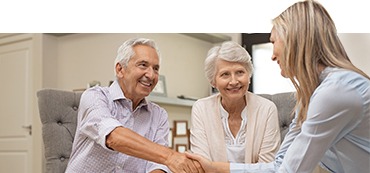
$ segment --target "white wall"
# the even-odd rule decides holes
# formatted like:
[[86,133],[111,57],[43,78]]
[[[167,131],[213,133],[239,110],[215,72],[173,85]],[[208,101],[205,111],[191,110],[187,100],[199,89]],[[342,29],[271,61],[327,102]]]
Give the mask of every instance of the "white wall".
[[368,75],[370,75],[370,33],[340,33],[342,34],[338,34],[347,53],[353,64],[363,71]]

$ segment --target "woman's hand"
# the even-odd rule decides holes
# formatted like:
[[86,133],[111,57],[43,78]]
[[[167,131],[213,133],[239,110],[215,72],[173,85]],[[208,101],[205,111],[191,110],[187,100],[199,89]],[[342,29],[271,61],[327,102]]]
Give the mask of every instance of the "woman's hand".
[[213,162],[197,154],[185,152],[186,156],[191,159],[198,161],[201,165],[205,173],[229,173],[230,171],[230,167],[229,163],[217,162]]
[[202,167],[198,161],[189,158],[183,153],[175,152],[175,150],[167,159],[167,160],[165,163],[165,164],[172,172],[177,173],[204,173]]

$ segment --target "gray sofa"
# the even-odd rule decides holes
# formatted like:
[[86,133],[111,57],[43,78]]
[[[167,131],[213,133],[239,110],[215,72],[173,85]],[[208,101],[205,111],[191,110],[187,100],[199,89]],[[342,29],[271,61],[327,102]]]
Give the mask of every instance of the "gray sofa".
[[[42,124],[42,135],[45,149],[46,169],[46,173],[62,173],[65,171],[69,158],[76,129],[77,117],[77,112],[82,92],[76,92],[51,89],[43,89],[37,92],[38,101],[40,117]],[[272,95],[265,94],[261,94],[261,96],[273,101],[276,105],[278,109],[281,132],[282,140],[287,132],[287,129],[291,121],[291,117],[290,115],[295,103],[294,97],[292,93],[280,93]]]

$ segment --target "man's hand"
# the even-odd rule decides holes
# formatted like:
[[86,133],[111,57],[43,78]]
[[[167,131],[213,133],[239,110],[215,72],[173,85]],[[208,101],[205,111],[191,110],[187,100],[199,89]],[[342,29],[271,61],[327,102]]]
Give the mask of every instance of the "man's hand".
[[200,163],[202,167],[204,172],[207,173],[229,173],[230,171],[230,167],[229,163],[217,162],[213,162],[199,155],[191,153],[185,153],[187,157],[193,160],[198,161],[198,163]]
[[185,154],[176,152],[172,152],[167,159],[165,163],[165,164],[172,172],[177,173],[204,173],[204,172],[201,166],[197,161],[190,159],[185,156]]
[[201,164],[201,166],[204,170],[204,171],[208,173],[215,172],[214,167],[213,169],[212,163],[211,161],[199,155],[191,153],[186,153],[186,156],[191,159],[197,161]]

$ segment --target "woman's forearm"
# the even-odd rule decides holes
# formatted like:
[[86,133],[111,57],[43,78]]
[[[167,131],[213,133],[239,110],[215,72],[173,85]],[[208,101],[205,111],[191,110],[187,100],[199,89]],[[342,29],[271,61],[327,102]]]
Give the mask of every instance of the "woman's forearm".
[[220,173],[230,173],[230,163],[222,162],[212,162],[212,166],[215,170],[215,172]]

